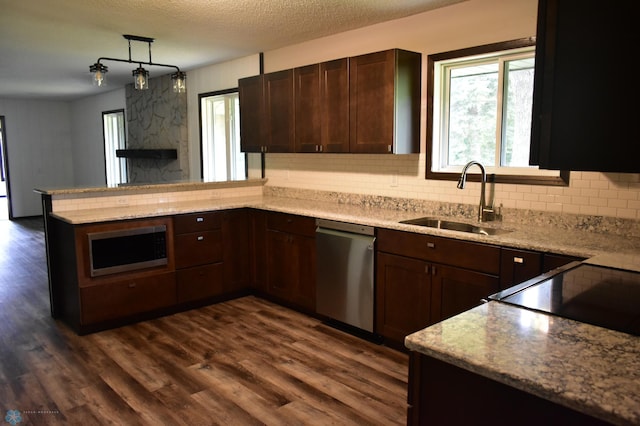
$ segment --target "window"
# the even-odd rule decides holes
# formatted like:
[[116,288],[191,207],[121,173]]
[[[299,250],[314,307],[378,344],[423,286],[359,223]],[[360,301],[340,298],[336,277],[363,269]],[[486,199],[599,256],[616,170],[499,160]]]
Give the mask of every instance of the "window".
[[238,90],[234,89],[220,92],[209,93],[200,95],[201,134],[201,163],[202,177],[204,181],[215,181],[242,180],[246,179],[245,154],[240,151],[239,104]]
[[433,102],[428,109],[428,123],[432,124],[427,144],[428,160],[427,179],[455,179],[465,164],[472,160],[480,161],[489,172],[496,175],[496,182],[561,184],[566,184],[559,171],[540,170],[534,166],[529,166],[529,149],[531,133],[535,47],[532,39],[524,39],[433,55],[428,57],[429,89],[433,96]]
[[126,145],[125,138],[125,127],[124,110],[120,110],[103,112],[103,132],[105,151],[105,165],[107,186],[111,187],[127,182],[127,164],[125,158],[120,158],[116,156],[116,150],[121,149],[125,149]]

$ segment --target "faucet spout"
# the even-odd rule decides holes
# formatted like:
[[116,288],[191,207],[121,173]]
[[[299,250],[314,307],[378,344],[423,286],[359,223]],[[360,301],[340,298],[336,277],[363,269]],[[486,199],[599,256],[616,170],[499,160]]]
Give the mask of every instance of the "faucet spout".
[[457,189],[464,189],[466,182],[468,169],[472,166],[475,165],[479,167],[481,172],[481,178],[480,199],[478,213],[478,221],[481,222],[485,221],[488,216],[487,213],[493,213],[493,206],[486,206],[486,198],[485,194],[486,184],[486,172],[484,166],[480,162],[474,161],[470,161],[464,166],[457,185]]

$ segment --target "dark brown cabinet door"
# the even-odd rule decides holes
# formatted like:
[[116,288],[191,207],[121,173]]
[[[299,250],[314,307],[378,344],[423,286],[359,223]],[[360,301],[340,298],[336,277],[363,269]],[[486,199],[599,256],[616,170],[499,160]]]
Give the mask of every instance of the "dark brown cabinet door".
[[315,239],[306,236],[296,235],[294,241],[297,258],[297,278],[294,282],[292,294],[292,300],[294,304],[309,311],[315,311],[316,289],[316,252]]
[[321,145],[321,115],[320,66],[315,64],[294,69],[294,79],[295,85],[294,89],[295,107],[295,152],[319,152]]
[[231,292],[244,289],[249,287],[251,282],[250,243],[251,245],[251,219],[249,210],[242,209],[224,212],[222,218],[223,269],[224,273],[224,287],[227,292]]
[[265,147],[264,152],[294,152],[294,108],[293,85],[293,70],[285,70],[264,75],[264,107],[265,138],[264,145]]
[[186,234],[175,235],[175,262],[176,268],[184,268],[218,262],[222,260],[223,252],[221,241],[221,230],[213,230]]
[[393,50],[352,57],[350,61],[350,153],[392,153],[394,122],[394,72],[395,54]]
[[500,283],[502,290],[540,275],[542,271],[542,254],[537,252],[503,248],[501,251],[501,262]]
[[252,233],[251,238],[252,242],[251,247],[251,276],[252,287],[260,292],[267,293],[267,287],[266,281],[267,271],[267,213],[262,210],[253,210],[251,213],[251,229]]
[[246,152],[261,152],[264,142],[265,137],[264,132],[264,79],[262,75],[258,75],[241,79],[238,80],[239,92],[239,103],[241,112],[240,117],[241,151]]
[[315,312],[316,255],[315,242],[315,222],[312,218],[272,212],[267,214],[265,239],[266,243],[266,292],[281,301],[310,312]]
[[177,303],[183,303],[199,301],[224,294],[223,264],[221,262],[183,269],[176,270],[177,294]]
[[402,154],[419,153],[421,85],[421,55],[417,53],[396,49],[349,58],[350,110],[350,152],[359,153],[391,153]]
[[431,272],[433,284],[432,299],[432,318],[434,323],[458,314],[481,304],[482,300],[499,290],[499,280],[497,276],[441,265],[431,265]]
[[297,268],[297,255],[291,234],[273,230],[267,230],[266,236],[267,240],[267,289],[268,293],[276,297],[284,300],[291,301],[296,280],[298,275]]
[[349,152],[349,91],[348,58],[332,61],[294,69],[295,127],[295,152]]
[[429,265],[424,261],[386,253],[378,252],[377,256],[376,277],[376,332],[396,345],[402,345],[405,336],[421,329],[431,324],[431,278],[429,272]]
[[564,255],[560,255],[545,253],[543,256],[542,272],[547,272],[559,267],[563,266],[571,262],[584,260],[585,259],[573,256]]
[[320,77],[321,111],[322,118],[321,123],[321,143],[323,152],[336,153],[340,153],[349,152],[349,58],[320,63]]
[[[630,36],[629,29],[634,28],[637,20],[637,4],[631,1],[603,4],[576,0],[539,0],[533,103],[533,114],[530,162],[545,169],[640,173],[640,144],[636,143],[638,109],[633,101],[639,93],[636,79],[614,78],[615,69],[602,70],[605,65],[618,63],[620,59],[637,50],[637,36]],[[594,59],[593,52],[598,52]]]
[[81,325],[88,325],[110,320],[124,319],[130,316],[153,311],[171,306],[176,303],[176,281],[174,272],[124,279],[103,284],[80,288],[81,304]]

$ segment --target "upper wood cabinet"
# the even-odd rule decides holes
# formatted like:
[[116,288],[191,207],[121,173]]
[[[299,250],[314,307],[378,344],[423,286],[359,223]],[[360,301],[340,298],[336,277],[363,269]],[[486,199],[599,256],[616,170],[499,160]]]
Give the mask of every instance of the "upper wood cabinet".
[[635,27],[637,18],[635,2],[618,2],[608,5],[577,0],[539,0],[535,66],[532,133],[530,163],[548,169],[614,172],[640,172],[640,145],[635,142],[638,108],[633,100],[638,96],[638,85],[634,78],[619,70],[630,53],[637,50],[637,37],[630,36],[629,29]]
[[363,153],[391,153],[402,154],[419,152],[419,147],[421,64],[421,55],[418,53],[395,49],[350,58],[349,82],[350,86],[350,152]]
[[293,69],[273,73],[245,78],[239,80],[239,100],[241,111],[240,119],[241,147],[242,152],[293,152],[294,140]]
[[349,152],[349,91],[348,58],[336,60],[294,69],[295,127],[295,152]]
[[293,70],[286,70],[264,75],[264,89],[265,101],[264,105],[265,115],[265,152],[294,152],[294,125]]
[[239,93],[239,102],[241,111],[240,124],[241,146],[241,151],[246,152],[262,152],[264,144],[264,75],[260,75],[239,79],[238,85]]
[[397,49],[340,59],[239,80],[241,119],[241,150],[245,152],[282,152],[387,153],[403,154],[419,152],[421,84],[421,54]]

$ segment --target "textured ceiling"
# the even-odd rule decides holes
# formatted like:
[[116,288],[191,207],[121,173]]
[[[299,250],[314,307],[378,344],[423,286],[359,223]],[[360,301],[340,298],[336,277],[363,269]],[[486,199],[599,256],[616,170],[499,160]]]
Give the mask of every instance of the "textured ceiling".
[[[69,100],[97,93],[99,89],[90,85],[88,67],[100,57],[128,58],[128,44],[121,34],[131,34],[155,38],[152,48],[152,62],[176,65],[185,70],[277,48],[316,38],[423,12],[458,2],[463,0],[84,0],[0,0],[0,97],[54,99]],[[109,62],[109,87],[119,87],[131,81],[132,65]],[[133,42],[131,58],[148,61],[147,44]],[[169,68],[148,68],[155,75],[171,72]]]

